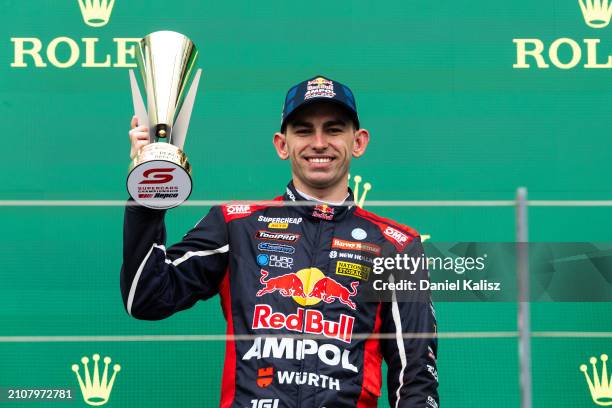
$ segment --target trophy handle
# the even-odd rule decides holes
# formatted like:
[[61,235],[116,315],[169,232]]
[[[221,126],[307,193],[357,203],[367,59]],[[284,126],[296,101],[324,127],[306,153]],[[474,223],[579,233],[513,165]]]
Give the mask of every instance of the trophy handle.
[[[139,126],[144,125],[149,127],[148,113],[147,112],[142,95],[139,89],[137,81],[133,70],[129,70],[130,81],[132,94],[132,98],[135,116],[138,118],[138,122]],[[155,142],[151,136],[150,138],[151,143]]]
[[172,130],[170,142],[183,151],[183,147],[189,125],[190,119],[194,105],[202,69],[198,69],[194,77],[190,88],[183,102],[183,104],[177,116]]

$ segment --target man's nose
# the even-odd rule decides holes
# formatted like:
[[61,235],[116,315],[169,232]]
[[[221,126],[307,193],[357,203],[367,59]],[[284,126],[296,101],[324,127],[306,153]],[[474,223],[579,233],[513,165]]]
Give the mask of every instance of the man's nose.
[[327,138],[325,134],[322,129],[318,129],[315,133],[312,142],[312,148],[317,149],[324,149],[328,146]]

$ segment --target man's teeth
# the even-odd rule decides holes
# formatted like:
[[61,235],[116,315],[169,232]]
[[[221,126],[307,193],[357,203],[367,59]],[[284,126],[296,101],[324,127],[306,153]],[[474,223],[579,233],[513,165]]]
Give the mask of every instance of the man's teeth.
[[327,163],[331,161],[331,158],[309,158],[308,161],[312,163]]

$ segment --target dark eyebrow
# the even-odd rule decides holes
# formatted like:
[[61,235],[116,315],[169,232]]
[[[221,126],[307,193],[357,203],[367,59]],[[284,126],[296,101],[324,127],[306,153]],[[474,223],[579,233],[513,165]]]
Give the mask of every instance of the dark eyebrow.
[[291,126],[294,127],[303,127],[312,128],[313,126],[313,124],[308,122],[297,120],[295,122],[291,123]]
[[324,127],[342,126],[346,126],[346,122],[343,120],[337,119],[339,120],[334,120],[326,122],[325,121]]

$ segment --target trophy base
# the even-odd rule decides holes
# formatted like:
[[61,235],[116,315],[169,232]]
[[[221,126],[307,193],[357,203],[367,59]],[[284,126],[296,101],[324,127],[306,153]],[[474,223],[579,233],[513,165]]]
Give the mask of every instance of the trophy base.
[[191,168],[183,151],[169,143],[158,142],[149,144],[140,149],[130,166],[130,172],[127,179],[127,188],[131,197],[139,204],[152,209],[167,209],[175,207],[181,204],[190,196],[192,189]]

